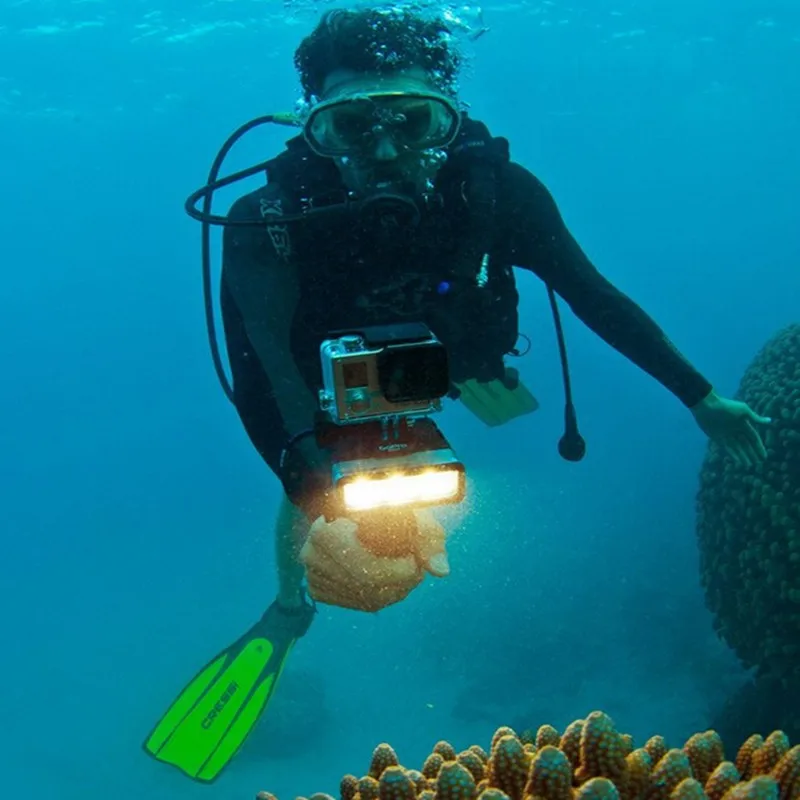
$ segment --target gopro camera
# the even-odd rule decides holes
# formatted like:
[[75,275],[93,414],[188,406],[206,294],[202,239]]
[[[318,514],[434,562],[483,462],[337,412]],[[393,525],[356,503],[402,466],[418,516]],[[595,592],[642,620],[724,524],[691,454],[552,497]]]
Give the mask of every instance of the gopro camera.
[[465,469],[429,415],[442,409],[442,399],[450,390],[447,350],[426,325],[418,322],[335,332],[320,347],[323,387],[319,393],[319,410],[315,427],[317,444],[331,453],[331,478],[340,512],[346,513],[393,507],[418,507],[462,502],[465,491]]
[[319,394],[320,407],[336,425],[352,424],[374,419],[401,416],[425,416],[441,410],[443,397],[449,392],[449,373],[446,349],[425,324],[405,323],[394,325],[369,327],[351,331],[343,331],[324,341],[320,346],[323,386]]

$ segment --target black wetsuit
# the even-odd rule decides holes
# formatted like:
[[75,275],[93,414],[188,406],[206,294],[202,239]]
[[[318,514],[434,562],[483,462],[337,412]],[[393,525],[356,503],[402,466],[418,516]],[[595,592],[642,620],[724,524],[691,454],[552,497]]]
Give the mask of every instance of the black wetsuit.
[[[221,305],[237,410],[252,441],[270,468],[277,474],[281,451],[290,436],[311,425],[314,401],[320,382],[318,346],[330,329],[424,318],[446,346],[459,377],[491,377],[465,352],[481,341],[489,320],[458,306],[457,298],[441,296],[442,266],[458,256],[460,242],[468,240],[469,219],[462,206],[460,178],[443,170],[437,183],[444,200],[443,207],[426,212],[419,227],[390,238],[378,238],[338,219],[327,228],[287,227],[288,237],[267,233],[266,227],[228,227],[224,237]],[[697,404],[712,387],[681,355],[651,318],[598,272],[568,231],[550,193],[534,175],[512,160],[500,167],[496,187],[496,232],[490,254],[494,269],[510,275],[514,266],[531,271],[548,283],[586,325],[635,364],[655,378],[687,406]],[[282,187],[270,184],[237,200],[229,215],[237,220],[258,218],[282,196]],[[453,331],[449,329],[443,308],[450,313]],[[510,299],[516,315],[516,290]],[[302,394],[304,399],[293,406],[293,398]]]

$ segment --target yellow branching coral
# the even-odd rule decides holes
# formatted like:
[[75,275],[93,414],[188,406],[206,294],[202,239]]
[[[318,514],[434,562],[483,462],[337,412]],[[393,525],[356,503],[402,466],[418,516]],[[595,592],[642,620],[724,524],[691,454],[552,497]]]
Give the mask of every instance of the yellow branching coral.
[[753,776],[764,775],[769,774],[787,752],[790,748],[789,740],[785,733],[781,731],[774,731],[765,739],[763,744],[753,753],[751,761],[751,771]]
[[597,711],[591,713],[585,721],[582,731],[580,745],[580,765],[575,775],[580,783],[594,777],[605,777],[613,780],[621,778],[624,774],[627,749],[624,739],[615,729],[611,718],[603,712]]
[[[488,752],[476,744],[458,753],[445,741],[438,742],[420,770],[404,768],[389,744],[378,745],[373,753],[368,772],[361,779],[352,774],[344,775],[339,788],[339,800],[800,800],[800,744],[792,747],[784,731],[753,735],[736,752],[736,763],[725,761],[723,743],[713,730],[695,734],[680,748],[670,748],[662,737],[654,736],[638,749],[630,736],[618,732],[609,716],[599,711],[569,725],[562,733],[548,725],[539,727],[532,741],[524,742],[510,727],[497,728]],[[327,794],[314,794],[308,800],[334,800]],[[258,800],[278,800],[264,791],[257,796]]]
[[656,735],[652,737],[645,743],[644,748],[649,754],[653,764],[657,764],[666,754],[668,749],[666,742],[663,737],[659,735]]
[[722,761],[711,774],[706,782],[705,789],[709,800],[721,800],[727,792],[740,782],[741,776],[739,771],[734,763],[727,761]]
[[694,778],[698,780],[701,784],[705,784],[712,771],[723,761],[724,754],[720,737],[713,731],[707,731],[703,733],[697,733],[690,737],[683,749],[689,760]]
[[358,778],[355,775],[347,774],[342,779],[340,783],[340,794],[341,800],[352,800],[358,792],[359,784]]
[[471,745],[468,749],[473,752],[480,757],[484,764],[488,763],[489,757],[488,753],[479,745]]
[[685,779],[692,777],[691,765],[687,756],[681,749],[669,749],[654,767],[649,789],[646,796],[648,800],[667,800],[675,788]]
[[536,734],[534,743],[535,743],[537,750],[549,745],[550,746],[558,747],[561,739],[561,734],[552,725],[541,725]]
[[678,784],[672,792],[670,796],[670,800],[706,800],[706,794],[702,783],[694,778],[686,778]]
[[551,745],[545,745],[536,753],[531,764],[524,794],[526,800],[538,800],[542,798],[549,800],[572,800],[572,766],[564,753],[556,747]]
[[379,794],[380,800],[416,800],[417,794],[417,787],[404,769],[399,766],[388,766],[380,776],[379,783]]
[[724,800],[778,800],[779,796],[779,790],[777,781],[773,778],[764,774],[746,782],[738,784],[727,792]]
[[626,756],[625,778],[619,787],[622,800],[642,800],[646,794],[650,784],[653,764],[650,754],[643,747],[635,750]]
[[381,743],[374,749],[368,773],[372,778],[378,779],[388,767],[398,765],[398,758],[393,748],[385,743]]
[[763,737],[759,734],[752,734],[741,746],[737,754],[735,764],[742,778],[746,780],[750,778],[752,774],[752,758],[756,751],[761,747],[764,742]]
[[456,761],[448,761],[443,764],[438,776],[435,791],[437,800],[473,800],[477,794],[475,781],[469,771]]
[[476,784],[480,783],[484,779],[486,771],[486,765],[483,759],[477,753],[472,750],[467,750],[458,754],[456,760],[471,773]]
[[634,741],[633,737],[629,734],[623,734],[621,737],[624,755],[626,756],[631,753],[634,749]]
[[593,777],[581,785],[579,789],[575,792],[575,800],[621,800],[616,785],[610,780],[603,777]]
[[449,742],[442,740],[437,742],[432,751],[441,755],[445,761],[452,761],[456,760],[456,750]]
[[510,736],[518,738],[516,733],[512,728],[505,726],[500,726],[495,732],[492,738],[490,746],[490,753],[492,753],[502,737]]
[[489,761],[487,775],[489,785],[502,790],[513,800],[522,800],[524,788],[527,782],[528,770],[531,759],[530,754],[526,753],[520,740],[514,735],[505,735],[495,742]]
[[800,800],[800,745],[790,748],[772,770],[772,774],[779,786],[780,800]]
[[[407,775],[413,783],[415,787],[416,793],[418,795],[423,791],[430,788],[428,781],[420,771],[416,770],[407,770]],[[341,799],[345,800],[345,798]]]
[[560,748],[565,754],[571,763],[574,769],[580,765],[580,746],[582,733],[584,724],[583,720],[577,720],[568,725],[561,737]]
[[438,753],[433,752],[427,758],[422,768],[422,773],[425,778],[432,780],[436,778],[444,762],[444,758]]

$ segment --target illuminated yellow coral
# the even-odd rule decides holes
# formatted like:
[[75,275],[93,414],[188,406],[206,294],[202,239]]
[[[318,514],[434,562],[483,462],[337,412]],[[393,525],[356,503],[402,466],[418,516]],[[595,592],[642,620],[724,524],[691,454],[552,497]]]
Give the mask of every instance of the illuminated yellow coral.
[[436,778],[444,762],[444,758],[438,753],[431,753],[427,758],[422,767],[422,773],[425,778],[432,780]]
[[379,796],[380,800],[416,800],[417,794],[417,790],[415,784],[403,768],[399,766],[389,766],[382,773],[379,780]]
[[779,787],[777,782],[772,776],[761,775],[743,783],[738,784],[726,793],[723,800],[779,800]]
[[397,756],[393,748],[389,744],[381,743],[374,749],[368,773],[372,778],[379,779],[385,770],[391,766],[397,766],[399,763]]
[[376,800],[379,796],[379,784],[377,780],[371,776],[368,775],[361,778],[358,783],[358,793],[360,797],[360,800]]
[[652,774],[649,788],[646,796],[647,800],[667,800],[673,791],[684,779],[693,777],[690,762],[683,750],[675,749],[670,749],[654,767]]
[[420,771],[416,770],[407,770],[406,772],[409,778],[414,784],[416,793],[418,795],[423,791],[430,788],[428,781]]
[[629,734],[622,734],[621,739],[623,747],[623,750],[625,757],[633,751],[635,746],[633,737]]
[[567,726],[561,738],[559,746],[568,758],[574,769],[577,769],[580,765],[580,746],[582,733],[584,725],[584,720],[576,720]]
[[437,742],[433,749],[433,753],[439,753],[445,761],[452,761],[456,760],[456,750],[450,743],[442,739],[441,741]]
[[358,791],[358,778],[351,774],[347,774],[342,779],[340,783],[340,796],[341,800],[353,800],[353,799]]
[[436,783],[436,800],[473,800],[477,795],[476,784],[471,774],[464,766],[453,760],[444,763],[439,772]]
[[694,778],[684,778],[673,790],[670,795],[670,800],[707,800],[703,786],[699,781]]
[[759,734],[753,734],[741,746],[737,754],[735,762],[737,768],[743,780],[748,780],[752,774],[752,758],[756,751],[761,747],[764,742],[763,737]]
[[740,774],[734,763],[727,761],[723,761],[716,767],[707,780],[705,786],[706,793],[710,800],[722,800],[723,796],[741,780]]
[[778,783],[779,787],[780,800],[800,800],[800,745],[790,748],[773,769],[771,774]]
[[645,743],[644,748],[649,754],[653,764],[657,764],[666,754],[669,749],[663,737],[659,735],[654,735]]
[[613,780],[622,778],[625,770],[626,746],[622,737],[616,730],[610,717],[603,712],[594,711],[586,719],[583,726],[580,743],[580,765],[576,772],[576,780],[581,783],[594,777],[605,777]]
[[626,766],[624,779],[619,787],[622,800],[643,800],[649,789],[653,763],[649,753],[643,747],[635,750],[626,756]]
[[[477,744],[458,753],[444,740],[437,743],[419,771],[399,764],[394,749],[384,742],[374,749],[368,773],[359,779],[353,774],[344,775],[340,783],[339,800],[800,800],[800,745],[792,747],[782,731],[750,737],[737,751],[736,764],[725,760],[722,740],[713,730],[693,735],[681,748],[668,749],[663,737],[653,736],[642,748],[631,750],[634,741],[626,734],[617,732],[609,716],[597,711],[571,724],[561,736],[550,726],[539,727],[533,741],[523,744],[510,727],[496,729],[489,753]],[[334,800],[329,794],[311,794],[307,800]],[[275,796],[262,791],[257,800],[278,800]]]
[[612,781],[604,777],[593,777],[586,782],[574,793],[575,800],[621,800],[616,786]]
[[555,746],[545,745],[535,755],[530,766],[528,778],[524,792],[525,799],[540,798],[546,800],[571,800],[572,794],[572,767],[565,754]]
[[465,750],[458,754],[456,760],[466,768],[471,773],[476,784],[480,783],[484,779],[486,771],[486,767],[485,763],[478,754],[471,750]]
[[536,733],[534,743],[538,751],[546,746],[558,747],[561,739],[561,736],[557,730],[551,725],[541,725]]
[[754,776],[769,774],[785,754],[789,751],[790,747],[789,739],[783,731],[774,731],[765,739],[763,743],[753,754],[751,760],[751,775]]
[[473,752],[480,757],[484,764],[488,764],[489,757],[488,753],[479,745],[473,745],[468,748],[469,751]]
[[530,754],[526,753],[520,740],[514,735],[506,734],[495,740],[489,761],[487,775],[489,786],[500,789],[504,792],[513,800],[522,800],[524,788],[526,784],[528,771],[531,758]]
[[487,788],[479,794],[480,800],[510,800],[506,794],[500,790],[495,788]]
[[690,762],[694,778],[698,780],[701,784],[705,784],[709,776],[722,760],[724,755],[720,738],[714,731],[707,731],[703,733],[697,733],[690,737],[683,748]]

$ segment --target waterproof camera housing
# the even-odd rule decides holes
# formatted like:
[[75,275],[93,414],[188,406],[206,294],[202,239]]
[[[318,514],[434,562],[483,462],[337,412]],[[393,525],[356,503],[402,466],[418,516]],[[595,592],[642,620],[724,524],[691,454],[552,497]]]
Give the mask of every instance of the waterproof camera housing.
[[322,342],[320,349],[323,385],[319,395],[320,407],[337,424],[343,425],[394,416],[424,416],[441,410],[441,401],[450,388],[447,353],[443,345],[424,324],[408,323],[395,325],[370,327],[341,333]]
[[413,508],[462,502],[465,492],[465,469],[430,415],[441,410],[443,398],[449,391],[448,356],[443,345],[425,325],[417,323],[375,327],[343,332],[326,339],[320,347],[323,386],[319,394],[319,411],[315,432],[318,444],[330,452],[332,483],[341,513],[401,507]]

